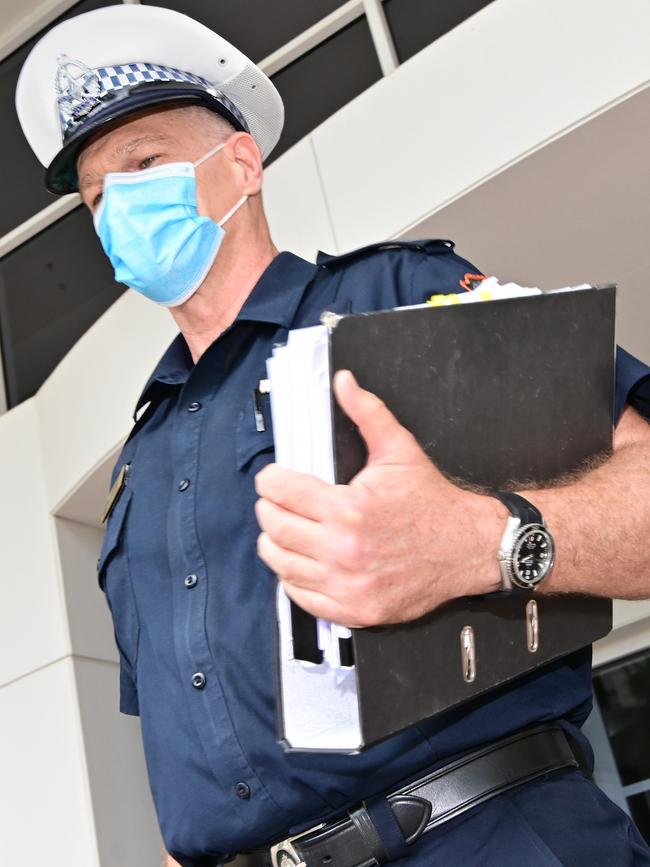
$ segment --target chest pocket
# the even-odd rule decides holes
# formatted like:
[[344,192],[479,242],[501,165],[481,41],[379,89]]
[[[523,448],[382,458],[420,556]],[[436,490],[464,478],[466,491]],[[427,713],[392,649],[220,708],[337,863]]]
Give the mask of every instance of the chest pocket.
[[[258,394],[254,400],[252,393],[240,414],[237,425],[235,446],[236,452],[236,465],[238,470],[242,472],[256,472],[273,458],[274,445],[269,394]],[[261,421],[264,430],[258,430],[258,425]]]
[[98,582],[105,594],[112,614],[116,642],[122,658],[121,662],[126,664],[130,674],[135,683],[135,677],[139,631],[139,623],[131,578],[126,540],[127,519],[132,499],[133,490],[128,485],[122,492],[109,517],[97,566]]

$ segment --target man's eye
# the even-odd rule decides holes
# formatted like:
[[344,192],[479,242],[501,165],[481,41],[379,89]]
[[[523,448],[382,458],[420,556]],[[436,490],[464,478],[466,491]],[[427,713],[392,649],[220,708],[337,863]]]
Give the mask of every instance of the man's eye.
[[157,156],[153,155],[143,159],[139,164],[139,168],[144,169],[149,167],[156,158],[156,157]]
[[99,192],[95,197],[92,202],[92,206],[94,210],[99,204],[103,196],[103,192]]

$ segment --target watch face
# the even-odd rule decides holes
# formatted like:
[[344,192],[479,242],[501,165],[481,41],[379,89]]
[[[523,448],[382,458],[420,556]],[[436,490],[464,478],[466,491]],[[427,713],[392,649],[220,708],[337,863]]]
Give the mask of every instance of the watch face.
[[512,570],[514,582],[521,587],[535,587],[549,571],[553,563],[554,553],[553,540],[546,528],[537,524],[529,524],[522,528],[512,553]]

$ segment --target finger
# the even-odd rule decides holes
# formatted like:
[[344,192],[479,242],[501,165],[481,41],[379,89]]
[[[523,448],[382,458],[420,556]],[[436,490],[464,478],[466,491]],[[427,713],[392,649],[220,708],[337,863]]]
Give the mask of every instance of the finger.
[[358,427],[368,449],[368,463],[391,459],[397,454],[402,455],[406,452],[409,456],[413,450],[419,448],[412,434],[403,427],[378,396],[360,387],[350,370],[339,370],[334,374],[333,383],[335,395],[341,408]]
[[323,521],[337,513],[346,515],[348,500],[352,501],[352,496],[346,486],[335,486],[312,475],[282,468],[275,464],[269,464],[255,476],[255,485],[258,495],[289,511],[315,521]]
[[355,628],[363,624],[358,623],[354,614],[336,600],[322,592],[306,588],[282,581],[283,588],[288,597],[292,600],[301,608],[314,616],[348,628]]
[[256,517],[261,528],[275,544],[280,547],[322,562],[330,559],[330,546],[323,524],[296,514],[281,507],[268,500],[261,498],[255,504]]
[[308,587],[309,589],[322,588],[326,579],[326,574],[317,561],[298,553],[285,549],[278,545],[264,532],[258,537],[257,548],[258,555],[276,575],[282,581],[294,585]]

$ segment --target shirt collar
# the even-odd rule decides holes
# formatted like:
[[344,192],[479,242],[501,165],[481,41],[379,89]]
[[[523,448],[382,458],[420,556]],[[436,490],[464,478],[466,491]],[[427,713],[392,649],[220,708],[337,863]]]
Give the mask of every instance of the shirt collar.
[[260,278],[244,303],[237,317],[238,321],[254,321],[273,323],[289,329],[294,319],[295,314],[306,288],[318,271],[318,266],[300,258],[294,254],[286,251],[275,257]]
[[186,381],[193,366],[191,355],[183,334],[179,333],[174,339],[165,352],[145,385],[138,399],[133,415],[133,420],[136,421],[138,413],[142,407],[151,400],[156,389],[160,386],[173,386],[182,384]]
[[[252,321],[272,323],[289,328],[306,289],[318,270],[318,266],[286,251],[277,255],[262,274],[244,303],[235,321]],[[139,411],[152,397],[158,385],[169,386],[182,385],[188,378],[194,366],[191,355],[183,334],[179,333],[166,350],[147,382],[137,402],[133,416],[135,422]]]

